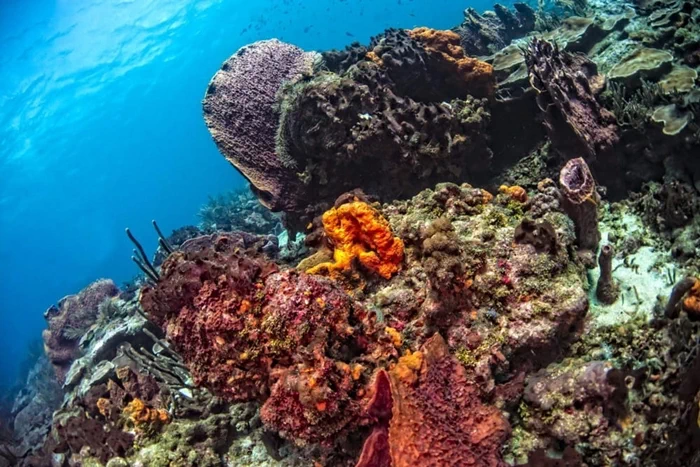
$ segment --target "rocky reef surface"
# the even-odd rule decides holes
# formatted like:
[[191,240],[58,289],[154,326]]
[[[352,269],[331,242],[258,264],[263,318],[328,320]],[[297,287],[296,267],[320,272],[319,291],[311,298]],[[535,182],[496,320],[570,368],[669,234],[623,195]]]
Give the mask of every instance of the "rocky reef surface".
[[621,2],[588,1],[495,6],[492,12],[465,11],[464,21],[451,30],[391,29],[339,51],[309,52],[273,39],[249,45],[230,57],[209,84],[204,101],[204,118],[221,153],[249,180],[251,190],[213,198],[200,211],[201,226],[182,227],[166,238],[157,226],[158,252],[151,259],[128,228],[141,276],[121,290],[110,280],[99,280],[46,311],[45,355],[35,363],[0,428],[0,465],[47,466],[508,466],[700,466],[700,158],[700,98],[697,87],[700,3],[690,0]]

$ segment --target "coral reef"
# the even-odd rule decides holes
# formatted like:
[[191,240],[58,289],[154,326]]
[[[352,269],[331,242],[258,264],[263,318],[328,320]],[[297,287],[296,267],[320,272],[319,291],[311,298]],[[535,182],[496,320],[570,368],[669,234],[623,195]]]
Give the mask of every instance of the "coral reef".
[[13,455],[20,459],[27,457],[40,449],[51,427],[53,413],[61,404],[63,393],[60,385],[56,379],[54,371],[47,357],[41,356],[27,376],[26,383],[22,390],[16,395],[11,411],[12,419],[12,432],[18,442],[12,449]]
[[67,371],[74,360],[79,356],[78,341],[97,318],[99,304],[117,295],[120,291],[111,280],[99,280],[91,284],[76,295],[71,295],[63,298],[55,305],[50,307],[44,314],[49,327],[42,333],[45,351],[55,370],[56,377],[60,383],[64,382]]
[[450,30],[388,29],[368,41],[317,54],[272,39],[239,49],[212,79],[204,100],[205,120],[221,152],[251,183],[250,189],[211,199],[200,211],[202,226],[177,228],[167,239],[154,221],[159,247],[153,260],[127,228],[141,276],[123,293],[103,279],[47,311],[46,358],[37,363],[0,429],[0,461],[24,466],[324,466],[531,465],[677,467],[700,465],[700,252],[700,162],[700,94],[697,90],[700,5],[696,0],[658,1],[542,0],[534,11],[523,3],[481,14],[467,8],[463,23]]
[[[292,271],[276,273],[277,267],[250,249],[246,252],[231,234],[220,234],[191,241],[167,259],[162,268],[161,279],[156,286],[142,289],[140,301],[145,311],[164,331],[191,370],[196,384],[204,386],[230,401],[262,401],[261,418],[265,425],[287,438],[301,443],[329,441],[356,419],[360,405],[352,396],[361,384],[362,375],[371,368],[355,360],[360,356],[381,351],[373,336],[377,331],[369,315],[336,285],[322,278]],[[392,351],[387,339],[387,352]],[[298,360],[294,355],[306,355]]]

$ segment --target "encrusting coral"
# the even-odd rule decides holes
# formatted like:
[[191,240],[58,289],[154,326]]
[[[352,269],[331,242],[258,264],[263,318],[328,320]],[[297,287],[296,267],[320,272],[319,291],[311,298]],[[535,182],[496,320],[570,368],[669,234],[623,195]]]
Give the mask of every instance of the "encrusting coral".
[[504,185],[499,186],[499,193],[505,194],[514,200],[523,203],[524,203],[528,200],[527,191],[523,188],[516,185],[510,186]]
[[135,398],[124,407],[123,413],[134,426],[137,430],[150,431],[157,429],[170,421],[170,416],[167,410],[161,408],[157,409],[151,408],[146,405],[142,399]]
[[311,268],[307,273],[316,274],[324,272],[341,271],[351,269],[352,261],[356,258],[362,266],[386,279],[390,278],[398,269],[403,259],[403,244],[402,240],[394,236],[388,223],[378,211],[365,202],[355,201],[331,209],[323,214],[323,223],[325,234],[334,247],[333,257],[334,263],[322,263]]

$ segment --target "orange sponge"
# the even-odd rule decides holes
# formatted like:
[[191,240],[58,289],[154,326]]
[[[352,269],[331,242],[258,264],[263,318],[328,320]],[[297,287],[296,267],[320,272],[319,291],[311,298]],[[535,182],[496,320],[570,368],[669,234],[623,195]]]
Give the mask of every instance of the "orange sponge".
[[145,403],[140,399],[136,398],[131,401],[123,410],[123,412],[133,424],[134,426],[148,430],[162,426],[170,421],[170,417],[167,411],[163,409],[154,409],[147,407]]
[[697,317],[700,317],[700,279],[696,279],[694,284],[692,288],[688,292],[683,302],[683,308],[689,315],[691,314]]
[[325,234],[334,244],[333,263],[322,263],[306,271],[312,274],[320,273],[324,271],[347,270],[351,268],[353,259],[357,258],[363,266],[387,279],[397,272],[403,258],[404,246],[402,240],[393,236],[388,221],[376,210],[365,202],[355,201],[331,209],[323,214],[322,218]]
[[527,193],[525,189],[517,185],[510,186],[504,185],[499,186],[499,192],[507,195],[514,200],[522,203],[526,202],[528,198]]
[[489,64],[478,59],[466,56],[460,42],[460,38],[457,33],[447,30],[436,30],[424,27],[420,27],[409,31],[410,36],[422,44],[426,51],[437,55],[441,60],[446,76],[455,76],[452,85],[459,89],[462,88],[470,94],[480,97],[491,96],[495,89],[495,78],[493,74],[493,67]]

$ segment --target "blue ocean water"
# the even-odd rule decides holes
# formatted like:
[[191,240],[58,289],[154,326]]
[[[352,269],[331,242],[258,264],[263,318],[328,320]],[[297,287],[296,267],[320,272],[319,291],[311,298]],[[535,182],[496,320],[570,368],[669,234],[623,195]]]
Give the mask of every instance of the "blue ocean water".
[[99,277],[110,277],[120,284],[137,273],[129,258],[132,247],[123,231],[129,225],[148,248],[156,245],[149,221],[156,218],[165,231],[197,222],[196,212],[208,196],[243,185],[243,178],[219,155],[201,116],[201,100],[208,82],[224,60],[244,44],[273,36],[311,51],[339,48],[355,40],[364,42],[387,27],[429,26],[448,29],[461,21],[463,8],[487,9],[492,3],[454,0],[108,0],[0,0],[0,326],[0,386],[12,383],[32,341],[40,340],[44,310],[63,296],[75,292]]

